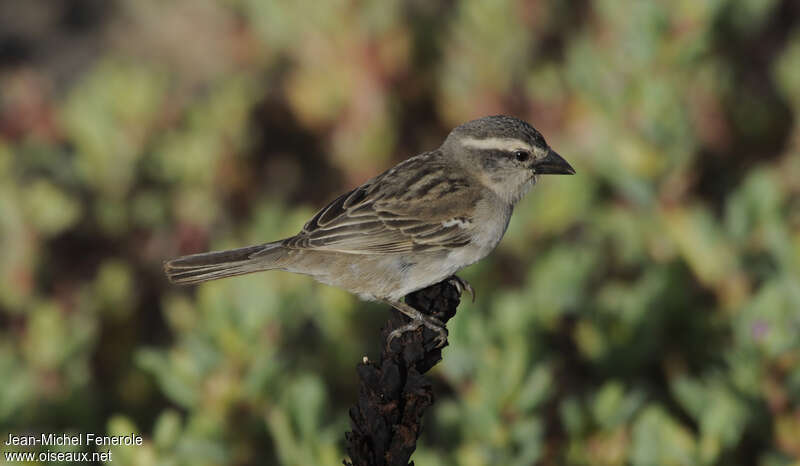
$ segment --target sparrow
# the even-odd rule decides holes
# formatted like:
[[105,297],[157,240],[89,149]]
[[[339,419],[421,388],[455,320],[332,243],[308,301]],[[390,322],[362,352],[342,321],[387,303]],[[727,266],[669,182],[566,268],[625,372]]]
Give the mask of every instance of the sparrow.
[[170,281],[177,284],[190,284],[267,270],[279,270],[308,275],[320,282],[347,290],[366,300],[383,301],[409,317],[411,322],[389,334],[389,341],[405,332],[424,326],[437,332],[436,346],[445,345],[447,332],[441,322],[420,312],[401,300],[408,294],[447,279],[451,279],[460,291],[467,290],[474,296],[473,288],[454,273],[486,257],[498,244],[507,229],[514,207],[536,183],[540,175],[576,173],[570,164],[548,146],[541,133],[523,120],[508,115],[494,115],[470,121],[453,129],[439,148],[410,158],[337,198],[314,215],[295,236],[276,241],[234,249],[189,255],[166,261],[163,268]]

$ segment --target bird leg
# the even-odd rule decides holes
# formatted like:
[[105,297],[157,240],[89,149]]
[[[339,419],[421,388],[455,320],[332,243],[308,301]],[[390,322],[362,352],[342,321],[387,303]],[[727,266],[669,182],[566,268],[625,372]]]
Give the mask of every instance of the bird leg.
[[397,328],[390,333],[387,338],[387,347],[391,344],[392,340],[409,331],[413,331],[423,326],[437,333],[437,337],[435,338],[436,348],[443,347],[446,343],[448,332],[441,321],[434,317],[423,314],[406,303],[398,301],[387,301],[385,302],[390,305],[411,319],[410,323]]
[[467,280],[461,278],[455,275],[449,277],[446,281],[454,286],[457,290],[460,296],[466,290],[470,295],[474,304],[476,295],[474,290]]
[[[434,317],[426,315],[422,313],[406,303],[399,301],[392,301],[386,300],[384,301],[408,317],[411,321],[405,325],[397,328],[388,335],[387,342],[387,347],[391,344],[392,340],[409,331],[413,331],[423,326],[437,333],[436,341],[436,348],[443,347],[447,340],[448,331],[442,322]],[[454,275],[445,280],[450,284],[455,287],[460,296],[465,291],[469,293],[474,303],[475,299],[475,291],[468,281]]]

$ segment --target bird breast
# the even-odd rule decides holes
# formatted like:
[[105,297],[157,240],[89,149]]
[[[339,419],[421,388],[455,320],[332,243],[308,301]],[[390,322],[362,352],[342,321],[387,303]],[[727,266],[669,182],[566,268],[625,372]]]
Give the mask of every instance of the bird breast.
[[508,226],[513,209],[511,205],[496,199],[484,199],[478,203],[471,223],[468,227],[472,229],[472,240],[468,246],[454,250],[447,256],[450,262],[459,264],[459,268],[470,265],[487,256],[497,245],[502,238]]

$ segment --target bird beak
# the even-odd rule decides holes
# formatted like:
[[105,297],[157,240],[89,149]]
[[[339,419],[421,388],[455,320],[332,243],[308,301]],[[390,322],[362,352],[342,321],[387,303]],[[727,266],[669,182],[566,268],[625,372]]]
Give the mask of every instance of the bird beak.
[[557,153],[551,149],[548,149],[547,155],[534,163],[532,168],[536,174],[561,174],[572,175],[576,173],[569,163]]

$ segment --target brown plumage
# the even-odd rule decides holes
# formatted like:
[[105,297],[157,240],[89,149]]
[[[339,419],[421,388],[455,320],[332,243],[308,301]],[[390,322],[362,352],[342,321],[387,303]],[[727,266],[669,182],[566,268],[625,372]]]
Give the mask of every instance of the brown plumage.
[[502,238],[515,205],[534,184],[540,174],[574,174],[569,164],[548,147],[541,135],[524,121],[509,116],[492,116],[469,122],[454,129],[439,149],[412,157],[336,199],[310,219],[297,235],[278,241],[231,250],[190,255],[167,261],[163,269],[174,283],[189,284],[265,270],[275,269],[310,275],[321,282],[346,289],[366,299],[385,300],[414,319],[414,325],[438,326],[399,300],[406,294],[446,279],[462,268],[486,256]]

